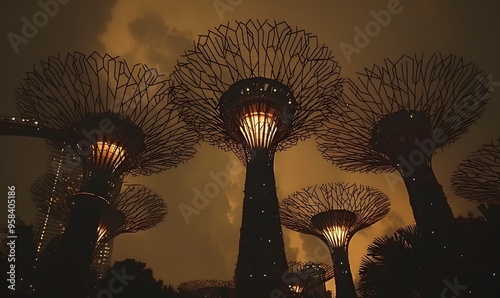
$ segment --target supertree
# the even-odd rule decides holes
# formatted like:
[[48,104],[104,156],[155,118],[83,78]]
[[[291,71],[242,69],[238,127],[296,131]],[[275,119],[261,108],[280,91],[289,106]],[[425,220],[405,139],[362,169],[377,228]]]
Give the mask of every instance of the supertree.
[[[108,206],[114,202],[110,192],[119,184],[125,175],[148,175],[172,168],[190,158],[195,154],[194,146],[197,142],[196,134],[185,129],[185,124],[179,120],[178,113],[167,100],[168,80],[154,69],[139,64],[131,67],[124,61],[107,55],[100,55],[95,52],[87,56],[78,52],[51,58],[36,65],[23,81],[17,91],[18,108],[25,119],[36,119],[39,125],[66,137],[53,139],[72,154],[68,162],[78,163],[82,170],[81,186],[71,199],[73,206],[64,235],[65,250],[60,249],[60,256],[69,260],[63,264],[72,264],[73,281],[67,283],[67,289],[84,296],[82,288],[87,278],[77,275],[86,272],[92,261],[92,257],[98,235],[98,227],[101,215]],[[67,277],[62,269],[59,277]],[[58,279],[54,275],[54,283]],[[56,290],[55,286],[49,289]]]
[[180,293],[189,295],[190,297],[197,298],[231,298],[235,297],[235,286],[234,281],[212,280],[195,280],[181,283],[178,287]]
[[179,108],[184,121],[194,130],[198,132],[203,140],[226,151],[232,151],[246,164],[246,178],[243,205],[243,215],[240,233],[239,251],[235,274],[236,289],[239,297],[264,297],[277,290],[288,291],[281,281],[281,276],[287,269],[287,264],[279,215],[273,166],[275,152],[285,149],[310,136],[321,124],[325,107],[338,97],[341,84],[339,77],[340,69],[326,46],[318,44],[316,37],[283,22],[249,21],[220,26],[199,37],[194,49],[186,52],[182,61],[178,62],[172,75],[172,99]]
[[325,283],[334,277],[333,267],[330,265],[311,262],[288,262],[288,271],[286,277],[286,284],[287,282],[292,292],[298,296],[296,297],[309,298],[325,298],[327,294]]
[[474,152],[463,162],[459,166],[452,176],[452,188],[456,194],[462,197],[478,203],[500,203],[500,137],[489,144],[484,145]]
[[393,62],[386,58],[381,66],[375,65],[371,68],[367,68],[354,80],[349,80],[340,104],[330,110],[330,115],[318,137],[319,148],[325,158],[337,165],[343,170],[382,173],[398,170],[404,180],[415,220],[423,237],[427,237],[430,250],[444,253],[450,250],[452,245],[451,239],[456,232],[452,210],[448,204],[444,193],[434,174],[430,161],[436,150],[457,140],[480,116],[490,96],[490,83],[478,68],[453,55],[445,56],[440,54],[422,55],[410,56],[404,55]]
[[[15,220],[15,238],[10,238],[3,236],[0,240],[0,274],[4,277],[0,284],[5,289],[0,292],[2,297],[33,297],[33,286],[32,288],[34,266],[36,255],[35,251],[36,241],[36,232],[32,225],[28,225],[20,218],[16,215]],[[8,235],[13,232],[11,228],[5,227],[0,230],[3,235]],[[14,239],[15,247],[15,252],[13,255],[9,242],[12,243],[12,239]],[[14,270],[9,266],[14,263],[15,265]],[[12,271],[16,272],[12,275]]]
[[390,201],[384,193],[368,186],[344,183],[328,183],[317,186],[304,188],[300,191],[295,192],[283,200],[280,206],[280,212],[283,225],[288,228],[297,232],[316,236],[322,240],[330,250],[334,269],[337,298],[349,297],[357,297],[349,263],[348,252],[349,242],[356,232],[372,225],[383,218],[390,211]]
[[0,116],[0,135],[22,136],[43,138],[51,140],[63,140],[69,137],[65,133],[59,130],[45,127],[36,119],[26,117],[12,116]]
[[[120,183],[111,193],[113,199],[112,203],[103,208],[99,218],[96,242],[92,257],[92,268],[97,276],[101,278],[109,266],[105,259],[110,258],[111,240],[118,235],[125,233],[134,233],[151,228],[163,221],[167,211],[167,207],[162,198],[147,188],[136,184],[125,184],[123,190]],[[50,216],[50,220],[60,224],[62,231],[66,228],[72,213],[74,194],[78,192],[80,179],[64,176],[58,180],[52,173],[46,173],[32,185],[32,194],[33,200],[40,213]],[[53,257],[61,247],[61,234],[50,235],[53,231],[49,228],[42,230],[47,233],[46,237],[52,236],[47,246],[38,254],[39,260],[35,276],[35,287],[44,291],[47,282],[46,273],[54,268],[54,264],[58,259]],[[90,281],[88,291],[92,286]]]

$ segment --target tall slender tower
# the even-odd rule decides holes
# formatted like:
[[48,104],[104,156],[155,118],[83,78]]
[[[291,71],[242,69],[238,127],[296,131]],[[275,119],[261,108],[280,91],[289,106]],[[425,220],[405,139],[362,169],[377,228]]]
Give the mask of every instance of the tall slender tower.
[[237,297],[268,297],[273,293],[289,291],[282,281],[282,275],[288,270],[278,208],[273,166],[275,151],[283,150],[310,136],[320,125],[326,105],[337,98],[340,91],[339,68],[327,47],[318,44],[316,37],[281,22],[251,21],[220,26],[200,37],[194,49],[187,52],[177,65],[172,75],[172,97],[186,123],[201,135],[202,139],[217,147],[235,152],[247,166],[242,221],[240,232],[239,252],[235,273],[235,278]]
[[[79,53],[47,59],[35,67],[22,82],[17,95],[19,109],[23,117],[34,119],[49,132],[55,132],[58,137],[54,142],[61,148],[65,148],[71,153],[67,160],[81,167],[81,184],[71,198],[71,210],[56,261],[50,262],[53,266],[53,279],[39,285],[43,295],[81,296],[85,296],[85,287],[97,240],[100,220],[114,200],[113,191],[127,174],[145,175],[172,168],[193,156],[195,152],[193,147],[197,142],[196,134],[186,130],[175,111],[166,99],[168,81],[154,70],[142,65],[128,66],[126,62],[107,55],[101,56],[97,52],[87,56]],[[75,273],[68,276],[70,270]]]
[[[46,208],[40,209],[36,213],[34,225],[37,232],[36,252],[38,257],[50,241],[55,237],[62,235],[65,229],[66,223],[57,213],[58,206],[52,204],[60,201],[52,198],[61,195],[61,188],[65,187],[66,181],[71,181],[74,186],[80,185],[82,177],[81,169],[75,168],[72,164],[68,165],[66,157],[66,148],[59,148],[53,144],[49,146],[49,160],[46,171],[46,175],[43,180],[44,188],[48,189],[52,188],[52,194],[45,190],[44,195],[49,197],[42,198],[47,204]],[[105,270],[111,266],[111,256],[113,244],[113,238],[109,242],[105,243],[94,259],[92,266],[97,272],[100,278]],[[52,177],[52,181],[47,181],[48,177]],[[34,197],[39,195],[34,190]],[[119,191],[117,188],[117,196]],[[36,183],[41,183],[41,180]],[[120,182],[119,187],[122,187]],[[76,188],[72,187],[73,191]]]
[[[53,216],[53,208],[48,208],[43,212],[38,210],[35,217],[34,226],[37,231],[37,243],[36,245],[37,255],[42,251],[53,237],[63,234],[64,230],[64,222],[63,222],[55,216]],[[54,189],[58,187],[58,180],[65,174],[67,178],[71,173],[64,172],[64,148],[58,149],[49,146],[49,156],[48,169],[55,178],[52,185]],[[73,179],[78,179],[78,175],[74,175]]]
[[313,235],[321,239],[330,250],[334,266],[336,290],[336,298],[356,298],[357,296],[350,268],[348,254],[348,248],[351,238],[360,230],[370,226],[380,220],[389,212],[390,204],[388,197],[383,193],[368,186],[340,183],[331,183],[313,187],[309,187],[294,193],[284,199],[280,206],[282,221],[284,226],[300,233]]

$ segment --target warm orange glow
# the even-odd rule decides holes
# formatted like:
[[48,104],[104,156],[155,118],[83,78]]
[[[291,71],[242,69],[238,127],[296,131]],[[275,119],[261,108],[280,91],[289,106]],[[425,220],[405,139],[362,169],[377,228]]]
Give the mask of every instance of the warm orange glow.
[[290,288],[291,291],[295,293],[302,293],[303,289],[303,287],[298,285],[291,285]]
[[99,151],[99,152],[103,152],[106,156],[108,158],[112,159],[123,158],[124,154],[124,151],[122,147],[113,144],[109,144],[106,142],[97,142],[97,147]]
[[348,229],[344,227],[340,226],[331,226],[324,229],[323,230],[323,234],[332,247],[341,247],[345,245],[347,240],[348,234]]
[[98,164],[112,164],[114,169],[119,166],[121,162],[125,159],[125,150],[121,147],[114,144],[110,144],[99,140],[96,144],[97,145],[94,149],[96,160]]
[[105,226],[101,225],[99,225],[97,229],[97,234],[98,232],[97,239],[96,243],[99,243],[103,238],[106,234],[107,232],[107,228]]
[[246,141],[250,148],[269,148],[272,141],[277,130],[277,124],[274,118],[272,113],[258,112],[252,112],[245,115],[241,124],[240,129]]

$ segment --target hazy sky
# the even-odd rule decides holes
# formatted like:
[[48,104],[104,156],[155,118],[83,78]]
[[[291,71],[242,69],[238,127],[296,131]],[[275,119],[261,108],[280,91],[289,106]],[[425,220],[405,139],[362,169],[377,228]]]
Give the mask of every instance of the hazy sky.
[[[89,53],[94,50],[124,57],[131,63],[144,63],[168,74],[183,51],[190,48],[197,37],[221,23],[252,18],[284,21],[317,35],[320,41],[331,48],[342,69],[342,76],[348,77],[386,57],[395,58],[403,54],[440,52],[464,57],[465,61],[474,63],[492,77],[494,82],[500,82],[500,17],[500,3],[491,1],[359,1],[268,1],[256,0],[183,1],[143,0],[111,1],[42,0],[36,1],[4,1],[0,14],[1,30],[0,115],[18,115],[15,105],[15,91],[20,81],[36,62],[49,56],[70,51]],[[193,279],[231,279],[236,261],[244,182],[244,168],[230,175],[231,185],[222,185],[208,205],[190,218],[187,225],[179,210],[179,204],[191,204],[197,190],[203,192],[206,185],[215,181],[210,174],[225,171],[228,163],[240,163],[231,153],[226,153],[202,143],[195,158],[175,169],[151,177],[127,178],[129,182],[142,183],[162,195],[169,207],[169,213],[163,223],[149,231],[116,237],[113,259],[135,258],[146,263],[154,270],[155,276],[175,285]],[[380,189],[389,195],[393,208],[386,218],[372,227],[357,233],[350,245],[351,268],[356,279],[360,260],[372,239],[414,222],[403,183],[390,184],[387,175],[345,173],[323,159],[310,139],[276,156],[275,167],[278,196],[282,198],[301,187],[332,181],[360,182]],[[30,196],[31,183],[43,173],[47,160],[47,149],[44,140],[16,137],[1,137],[0,156],[0,180],[3,187],[13,184],[18,188],[17,214],[30,224],[34,220],[35,209]],[[437,176],[444,188],[455,216],[474,209],[474,205],[454,195],[450,189],[450,177],[459,162],[482,144],[500,136],[500,89],[493,94],[484,116],[457,142],[434,156],[433,165]],[[310,260],[330,262],[325,249],[315,238],[298,234],[284,228],[288,260]],[[365,31],[367,24],[372,36],[362,44],[356,44],[357,30]],[[358,46],[355,54],[347,55],[341,49],[342,45]],[[43,3],[50,3],[48,15],[43,13]],[[23,24],[35,22],[35,31]],[[0,204],[0,213],[5,214],[6,204]],[[382,25],[373,25],[378,17]]]

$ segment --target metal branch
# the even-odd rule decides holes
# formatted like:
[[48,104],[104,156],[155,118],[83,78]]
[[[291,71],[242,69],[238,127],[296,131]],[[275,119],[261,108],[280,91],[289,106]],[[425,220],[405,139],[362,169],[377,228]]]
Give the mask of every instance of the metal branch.
[[322,239],[332,247],[345,246],[356,232],[372,225],[383,218],[390,211],[390,201],[384,193],[368,186],[344,183],[329,183],[318,186],[304,188],[300,191],[292,193],[289,197],[285,198],[280,205],[280,215],[282,224],[286,227],[297,232],[316,236]]
[[459,166],[452,176],[452,188],[456,194],[467,199],[480,203],[500,203],[500,138],[491,141],[491,144],[486,144],[482,146],[474,152],[463,162]]

